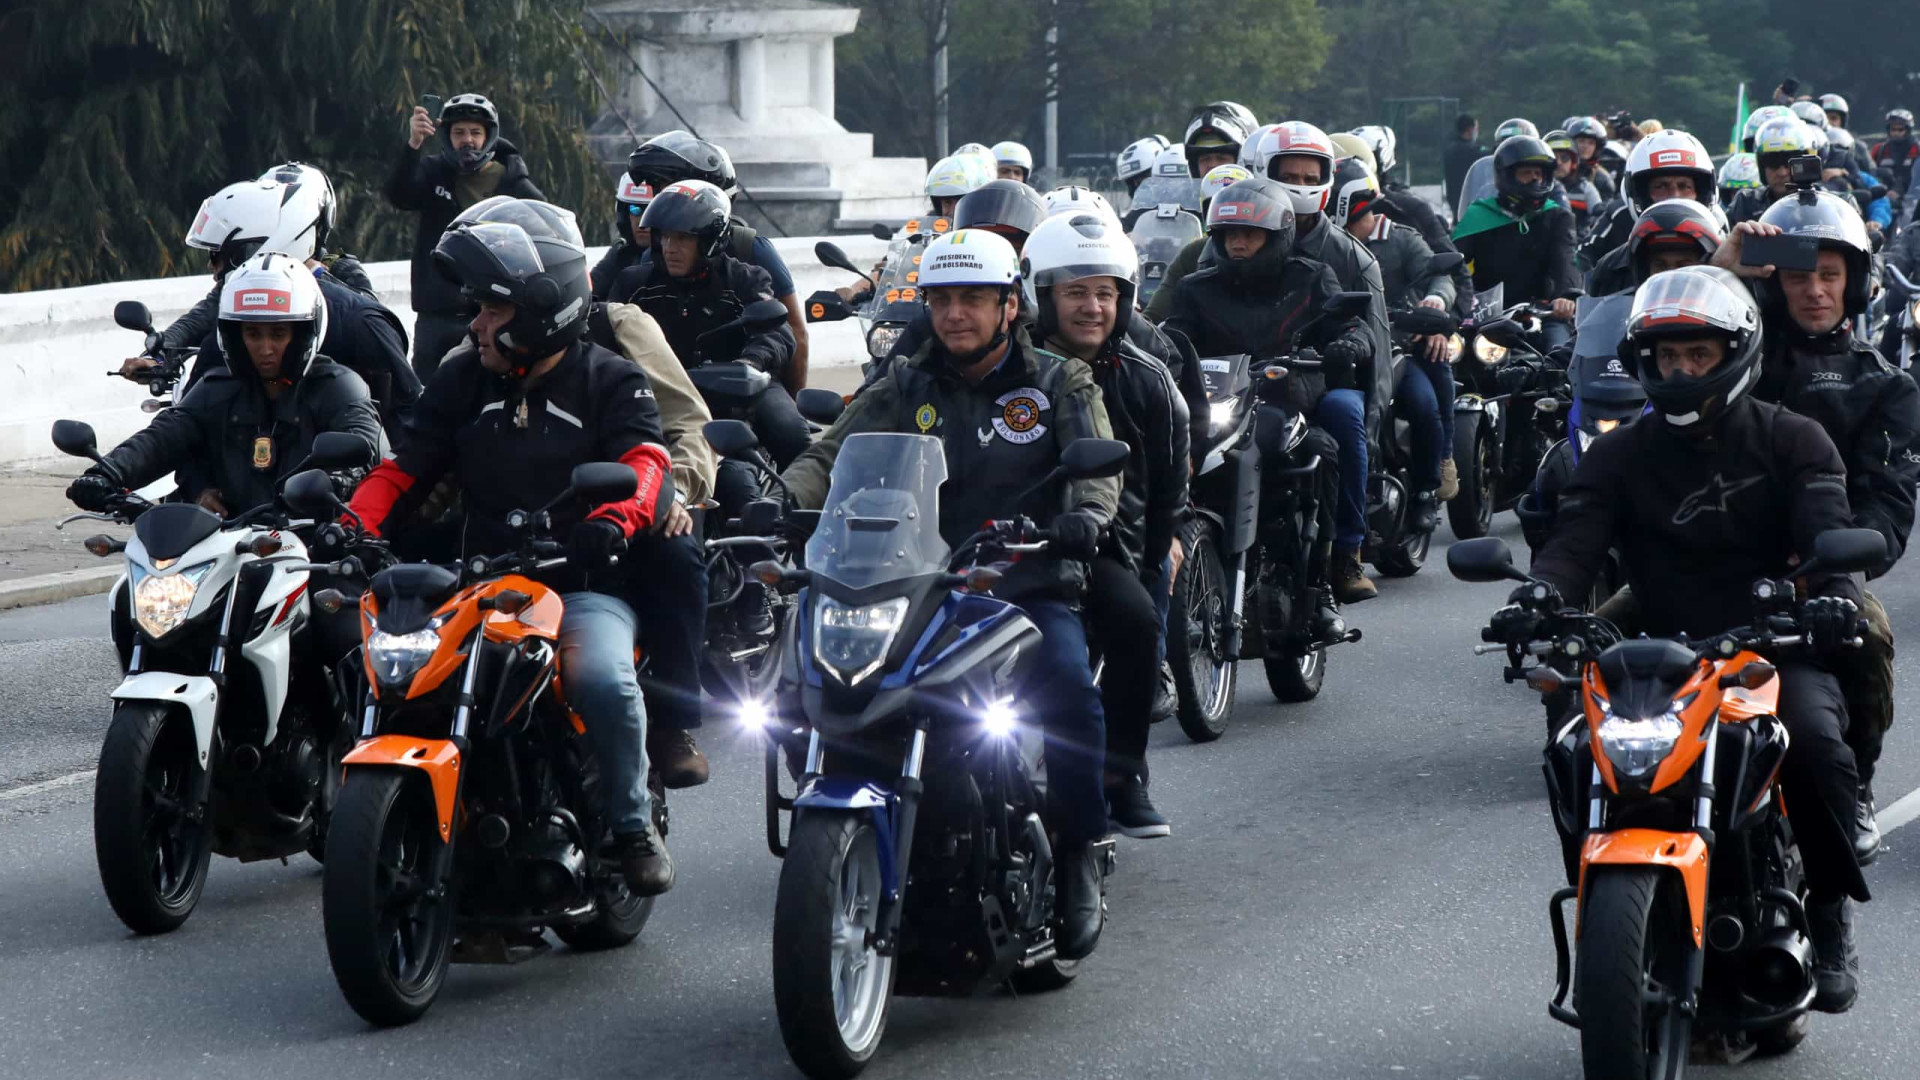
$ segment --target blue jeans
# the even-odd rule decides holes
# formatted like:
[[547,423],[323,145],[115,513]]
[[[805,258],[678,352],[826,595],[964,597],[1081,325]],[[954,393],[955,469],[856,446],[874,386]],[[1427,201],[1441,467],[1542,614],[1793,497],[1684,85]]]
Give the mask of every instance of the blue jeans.
[[646,782],[649,766],[645,745],[646,712],[634,665],[634,649],[639,621],[626,601],[602,593],[576,592],[562,595],[564,608],[559,637],[562,685],[567,703],[583,720],[600,768],[600,784],[611,829],[617,834],[644,831],[650,819],[651,799]]
[[1427,360],[1416,345],[1416,353],[1411,357],[1409,366],[1424,372],[1433,391],[1441,422],[1442,440],[1440,457],[1444,459],[1452,456],[1455,434],[1454,406],[1456,393],[1456,386],[1451,365],[1444,359],[1436,361]]
[[1365,419],[1365,397],[1360,391],[1351,389],[1333,389],[1326,392],[1315,406],[1313,423],[1331,435],[1338,445],[1339,498],[1334,509],[1335,546],[1344,550],[1357,550],[1365,540],[1366,487],[1368,472],[1368,458]]
[[1157,661],[1161,664],[1166,664],[1166,637],[1169,614],[1172,568],[1172,561],[1170,556],[1160,564],[1157,575],[1147,580],[1147,586],[1154,602],[1159,622],[1159,634],[1157,650]]
[[1080,615],[1062,601],[1037,597],[1018,604],[1043,635],[1036,657],[1038,676],[1027,692],[1028,715],[1038,715],[1044,724],[1048,785],[1046,814],[1065,848],[1100,840],[1107,832],[1107,807],[1102,785],[1106,742],[1105,719],[1100,694],[1093,682],[1084,627]]
[[1429,491],[1438,487],[1440,480],[1440,462],[1446,453],[1440,409],[1435,390],[1428,374],[1422,367],[1410,362],[1404,368],[1393,401],[1395,416],[1406,421],[1410,427],[1413,460],[1411,481],[1415,491]]

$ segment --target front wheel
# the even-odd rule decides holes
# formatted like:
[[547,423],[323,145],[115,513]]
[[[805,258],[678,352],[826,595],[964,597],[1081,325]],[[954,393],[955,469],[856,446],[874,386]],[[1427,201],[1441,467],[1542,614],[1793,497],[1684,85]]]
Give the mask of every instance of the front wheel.
[[94,833],[96,857],[103,888],[116,915],[136,934],[156,934],[175,930],[190,917],[203,891],[212,851],[212,834],[207,822],[207,807],[190,805],[199,772],[198,753],[190,718],[182,711],[154,701],[126,701],[117,705],[99,758],[94,803]]
[[441,844],[434,805],[423,779],[399,771],[361,768],[347,774],[330,827],[323,880],[323,924],[330,962],[338,985],[354,1011],[376,1026],[408,1024],[426,1013],[444,982],[454,933],[455,911],[450,888],[436,888],[430,873]]
[[1685,1072],[1690,1048],[1691,1018],[1676,1005],[1690,993],[1690,954],[1693,947],[1685,897],[1677,874],[1652,868],[1609,869],[1590,878],[1580,914],[1581,927],[1575,976],[1575,1004],[1581,1019],[1581,1043],[1585,1080],[1678,1080]]
[[1459,467],[1459,492],[1447,504],[1448,522],[1457,539],[1472,539],[1487,535],[1498,496],[1498,463],[1494,445],[1478,414],[1462,414],[1457,416],[1454,455]]
[[886,1024],[894,973],[893,957],[879,955],[868,942],[877,925],[882,889],[878,834],[866,813],[808,810],[796,816],[778,884],[773,939],[773,984],[778,1022],[790,1057],[811,1078],[849,1078],[861,1072],[877,1050]]
[[1211,524],[1197,516],[1182,526],[1178,536],[1186,554],[1173,581],[1167,647],[1177,692],[1176,716],[1184,732],[1195,742],[1210,742],[1223,736],[1231,717],[1237,673],[1236,658],[1226,655],[1232,616],[1232,588]]

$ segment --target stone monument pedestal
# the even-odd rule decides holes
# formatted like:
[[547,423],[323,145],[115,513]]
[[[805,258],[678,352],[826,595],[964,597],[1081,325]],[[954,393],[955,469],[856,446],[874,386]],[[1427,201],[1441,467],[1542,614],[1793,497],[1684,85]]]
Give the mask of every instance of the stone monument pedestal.
[[[614,0],[596,5],[587,26],[603,41],[603,73],[620,72],[611,111],[593,124],[588,132],[595,156],[617,174],[635,143],[621,115],[644,137],[688,126],[730,153],[742,185],[753,197],[735,196],[735,212],[766,233],[800,236],[864,230],[873,221],[899,221],[924,211],[924,158],[874,158],[871,135],[846,131],[834,118],[834,38],[854,31],[860,11],[814,0]],[[639,61],[653,85],[634,71],[627,53]],[[626,49],[606,39],[606,26],[623,38]]]

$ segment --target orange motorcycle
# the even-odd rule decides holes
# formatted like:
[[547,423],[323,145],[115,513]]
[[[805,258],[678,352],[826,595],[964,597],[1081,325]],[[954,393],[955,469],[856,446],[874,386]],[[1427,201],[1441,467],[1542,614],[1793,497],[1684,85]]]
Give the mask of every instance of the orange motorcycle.
[[[1544,755],[1548,792],[1570,884],[1549,900],[1557,966],[1550,1016],[1579,1030],[1586,1080],[1679,1080],[1696,1039],[1720,1061],[1787,1052],[1805,1038],[1815,989],[1802,863],[1778,779],[1790,737],[1776,713],[1779,690],[1776,668],[1764,656],[1807,644],[1798,624],[1795,579],[1762,579],[1753,585],[1755,623],[1704,640],[1624,638],[1607,620],[1575,610],[1548,610],[1552,590],[1516,569],[1503,540],[1484,538],[1455,543],[1448,551],[1449,570],[1464,581],[1528,581],[1537,587],[1521,604],[1539,615],[1528,642],[1502,641],[1490,626],[1476,652],[1507,652],[1506,676],[1548,696],[1575,689],[1580,707],[1556,732]],[[1884,558],[1884,539],[1875,531],[1854,529],[1823,533],[1795,575],[1865,570]],[[1568,900],[1577,902],[1572,948],[1563,913]]]
[[[509,514],[508,524],[523,534],[519,551],[496,557],[475,556],[462,565],[400,564],[378,571],[357,601],[326,589],[314,601],[324,610],[359,607],[367,674],[358,744],[347,754],[323,880],[323,921],[330,962],[340,989],[356,1012],[377,1025],[407,1024],[431,1006],[452,962],[514,963],[546,951],[545,928],[576,949],[623,947],[641,934],[654,900],[631,895],[608,848],[612,837],[597,793],[598,770],[583,722],[561,696],[559,632],[564,605],[558,592],[524,575],[565,564],[562,545],[547,538],[550,508],[572,498],[599,505],[632,497],[637,479],[628,465],[595,462],[574,469],[570,488],[545,509]],[[331,491],[301,475],[288,482],[288,499],[339,510]],[[355,556],[336,565],[349,574],[384,555],[384,544],[365,536],[351,541]],[[668,831],[663,787],[650,776],[656,827]]]

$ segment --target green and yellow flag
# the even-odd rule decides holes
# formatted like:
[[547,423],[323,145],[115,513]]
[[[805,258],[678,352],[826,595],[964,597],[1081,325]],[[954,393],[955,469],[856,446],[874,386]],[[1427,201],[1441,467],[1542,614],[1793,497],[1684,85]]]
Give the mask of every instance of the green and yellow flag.
[[1747,84],[1743,81],[1739,85],[1736,109],[1736,115],[1729,143],[1729,153],[1738,153],[1742,151],[1742,136],[1750,113],[1747,95]]

